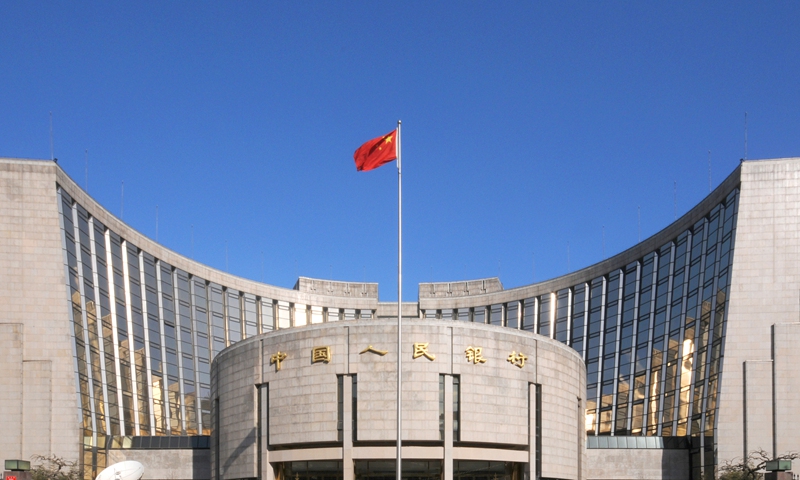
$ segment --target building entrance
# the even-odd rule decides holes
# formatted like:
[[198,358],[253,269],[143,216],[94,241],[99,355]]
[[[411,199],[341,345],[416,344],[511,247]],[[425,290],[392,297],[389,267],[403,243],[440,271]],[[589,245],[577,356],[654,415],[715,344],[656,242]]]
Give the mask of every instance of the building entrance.
[[[387,480],[396,478],[396,460],[357,460],[355,463],[355,480]],[[402,480],[442,480],[442,461],[438,460],[424,460],[420,461],[410,460],[403,460],[402,465]]]
[[300,462],[286,462],[282,464],[280,471],[280,480],[343,480],[343,465],[341,461],[302,461]]
[[523,464],[507,462],[483,461],[455,460],[454,465],[453,480],[522,480]]

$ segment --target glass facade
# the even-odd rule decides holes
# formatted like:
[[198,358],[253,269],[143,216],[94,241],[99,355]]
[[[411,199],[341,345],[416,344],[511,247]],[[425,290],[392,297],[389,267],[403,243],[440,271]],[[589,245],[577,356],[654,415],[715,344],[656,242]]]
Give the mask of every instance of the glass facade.
[[[106,465],[106,450],[132,444],[169,449],[174,442],[149,442],[148,437],[175,437],[181,446],[189,436],[208,436],[211,430],[210,365],[214,356],[228,346],[249,337],[281,328],[296,327],[328,321],[367,319],[375,317],[373,311],[291,303],[243,292],[211,282],[175,267],[138,247],[105,226],[59,188],[59,206],[67,287],[74,346],[74,357],[80,401],[83,435],[84,478],[93,479]],[[189,441],[190,446],[207,449],[207,440]]]
[[[214,356],[229,345],[261,333],[334,321],[376,318],[376,312],[324,305],[307,305],[259,296],[212,282],[170,265],[105,226],[59,188],[59,201],[65,265],[84,442],[85,476],[93,479],[106,464],[105,449],[144,437],[185,437],[209,435],[211,427],[210,364]],[[694,478],[700,478],[706,466],[714,464],[714,433],[738,195],[736,189],[698,221],[666,243],[619,268],[559,290],[508,302],[471,307],[420,311],[420,317],[482,323],[541,334],[570,346],[582,356],[587,368],[585,431],[591,436],[687,438],[691,449]],[[464,476],[514,476],[515,469],[502,464],[477,467],[465,464],[457,469]],[[358,475],[364,478],[384,475],[382,466],[363,464]],[[316,465],[286,465],[291,474],[310,475]],[[454,379],[454,402],[458,402],[458,379]],[[457,440],[459,419],[456,415],[453,428]]]
[[[502,325],[498,319],[505,317],[505,327],[535,332],[571,346],[582,356],[587,368],[587,384],[585,425],[588,436],[684,438],[691,451],[692,478],[699,478],[714,465],[715,424],[731,265],[734,243],[738,190],[734,190],[701,219],[666,243],[624,266],[564,289],[506,303],[473,308],[472,321]],[[431,311],[422,311],[424,318],[459,318],[460,309],[433,315]],[[483,311],[490,312],[488,320]]]

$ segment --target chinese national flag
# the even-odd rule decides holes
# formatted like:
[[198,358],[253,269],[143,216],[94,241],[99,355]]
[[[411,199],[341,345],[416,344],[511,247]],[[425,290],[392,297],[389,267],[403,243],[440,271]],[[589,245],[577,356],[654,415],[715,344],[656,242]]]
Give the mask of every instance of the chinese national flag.
[[396,147],[396,135],[397,131],[395,130],[389,133],[366,142],[355,151],[354,158],[356,165],[358,171],[366,171],[375,169],[397,158]]

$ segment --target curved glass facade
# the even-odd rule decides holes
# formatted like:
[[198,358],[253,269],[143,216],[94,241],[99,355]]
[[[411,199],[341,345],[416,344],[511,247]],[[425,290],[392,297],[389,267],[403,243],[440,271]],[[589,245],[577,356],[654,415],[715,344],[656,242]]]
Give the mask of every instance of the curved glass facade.
[[689,437],[691,441],[693,478],[699,478],[705,466],[714,466],[715,425],[724,341],[727,303],[736,226],[738,193],[737,189],[693,225],[656,249],[620,268],[575,285],[545,294],[504,303],[463,309],[423,311],[424,317],[483,322],[530,331],[553,338],[572,347],[582,355],[587,367],[586,430],[589,436],[618,436]]
[[[124,446],[133,437],[209,435],[211,422],[210,364],[215,355],[234,342],[272,330],[333,321],[376,318],[377,311],[337,307],[336,296],[329,305],[308,305],[236,290],[172,266],[112,231],[59,187],[63,249],[74,339],[74,354],[84,433],[84,461],[87,478],[92,478],[106,465],[104,449]],[[483,323],[546,335],[572,347],[582,355],[587,367],[586,430],[590,436],[625,436],[690,437],[693,469],[714,464],[713,446],[731,262],[736,224],[738,189],[734,190],[695,223],[658,248],[630,260],[628,264],[561,289],[534,296],[467,308],[441,308],[419,311],[419,317]]]
[[74,345],[75,368],[79,390],[84,441],[85,478],[94,478],[106,464],[104,449],[129,447],[135,437],[209,435],[211,429],[210,364],[215,355],[228,346],[245,338],[280,328],[298,327],[323,322],[374,318],[374,311],[300,304],[254,295],[211,282],[175,267],[145,251],[102,224],[63,190],[59,189],[62,236]]
[[738,191],[734,191],[707,215],[669,242],[625,266],[584,282],[550,293],[516,301],[463,309],[423,311],[424,317],[482,322],[529,331],[553,338],[572,347],[582,355],[587,367],[587,395],[586,430],[589,435],[704,436],[713,432],[720,357],[723,346],[725,313],[735,227],[736,204]]

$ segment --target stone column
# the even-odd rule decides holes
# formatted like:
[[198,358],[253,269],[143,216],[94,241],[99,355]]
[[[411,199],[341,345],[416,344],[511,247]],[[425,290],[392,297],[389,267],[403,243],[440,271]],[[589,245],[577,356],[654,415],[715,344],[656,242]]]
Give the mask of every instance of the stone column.
[[444,476],[443,480],[453,480],[453,425],[454,421],[453,414],[453,375],[444,375],[444,449],[443,468]]
[[537,398],[536,394],[537,388],[536,384],[528,383],[528,412],[529,416],[528,443],[528,463],[525,468],[525,480],[533,480],[537,478],[536,465],[537,443]]
[[343,480],[354,480],[353,445],[353,417],[354,413],[352,408],[353,384],[353,376],[349,375],[344,378],[342,383],[343,387],[343,423],[342,427],[343,437],[342,453],[343,471]]
[[258,407],[260,427],[260,438],[259,440],[260,450],[258,454],[261,458],[261,468],[259,474],[261,480],[274,480],[274,470],[269,462],[269,413],[268,409],[269,403],[269,391],[268,384],[262,384],[258,386],[260,397],[260,403]]

